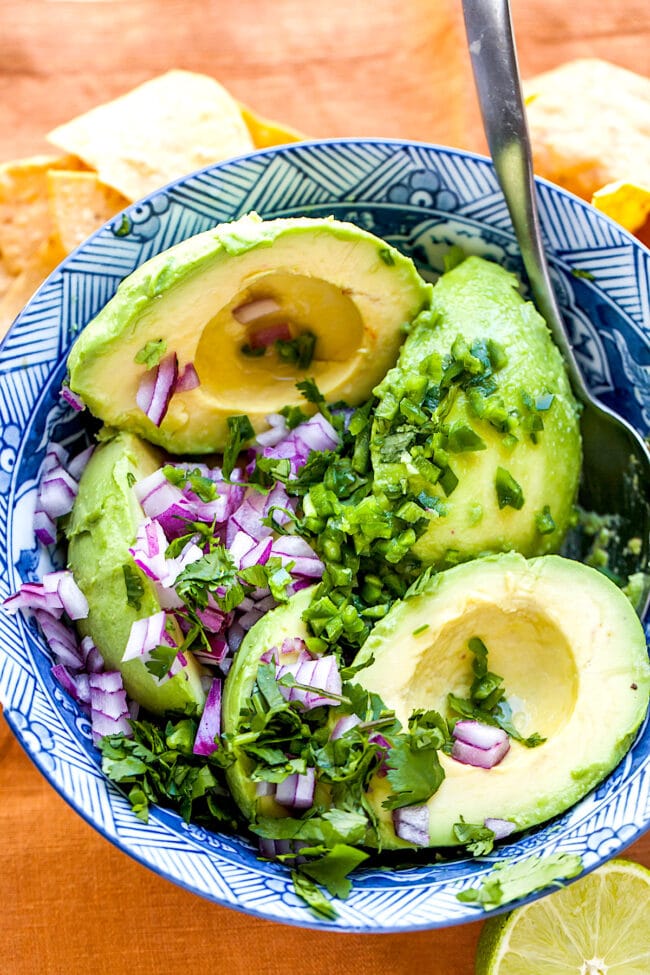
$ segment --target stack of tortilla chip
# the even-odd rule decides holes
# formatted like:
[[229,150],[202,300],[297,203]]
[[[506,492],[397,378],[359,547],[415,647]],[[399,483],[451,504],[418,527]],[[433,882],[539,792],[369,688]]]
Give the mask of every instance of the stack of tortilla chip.
[[602,60],[589,58],[572,61],[532,79],[525,84],[526,103],[536,172],[585,199],[631,231],[637,231],[646,221],[650,212],[650,80],[631,71]]
[[40,284],[62,259],[109,219],[136,200],[194,170],[253,149],[300,140],[300,134],[261,117],[238,102],[213,78],[187,71],[173,70],[153,79],[113,101],[100,106],[53,130],[46,138],[62,152],[0,164],[0,338]]

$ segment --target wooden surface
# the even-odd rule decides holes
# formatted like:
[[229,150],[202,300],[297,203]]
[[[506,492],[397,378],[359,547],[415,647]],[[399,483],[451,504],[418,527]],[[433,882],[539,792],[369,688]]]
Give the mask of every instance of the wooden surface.
[[[213,74],[244,102],[313,136],[362,135],[409,137],[483,150],[483,142],[464,41],[459,3],[454,0],[330,0],[323,4],[285,0],[0,0],[0,162],[47,149],[43,136],[51,127],[174,66]],[[28,760],[0,718],[0,836],[2,840],[0,962],[2,975],[121,975],[133,971],[139,975],[224,972],[228,975],[286,972],[390,975],[417,971],[448,975],[471,975],[479,924],[407,935],[339,936],[275,925],[217,907],[162,880],[111,846],[65,804]],[[650,10],[645,0],[512,0],[524,78],[577,56],[597,56],[650,75]],[[627,850],[628,856],[650,866],[650,833]]]

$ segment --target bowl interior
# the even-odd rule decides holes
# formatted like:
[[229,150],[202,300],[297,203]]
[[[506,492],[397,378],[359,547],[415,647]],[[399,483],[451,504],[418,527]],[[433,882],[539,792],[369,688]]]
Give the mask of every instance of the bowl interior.
[[[67,258],[36,294],[10,331],[0,352],[3,379],[0,397],[0,467],[1,599],[64,558],[61,552],[46,552],[35,542],[32,522],[40,462],[50,439],[63,443],[74,453],[90,441],[87,425],[59,397],[67,352],[76,335],[113,294],[121,279],[149,257],[191,235],[255,209],[262,217],[331,215],[365,227],[412,257],[425,277],[434,278],[442,271],[444,255],[453,244],[494,259],[523,277],[518,249],[490,161],[458,151],[417,144],[372,139],[299,144],[242,157],[184,178],[125,211]],[[362,931],[383,931],[442,926],[480,918],[480,909],[457,900],[456,893],[477,882],[495,861],[544,852],[579,852],[589,870],[633,841],[647,827],[650,804],[650,730],[647,724],[621,765],[575,808],[480,861],[461,857],[437,864],[431,857],[361,869],[349,900],[340,903],[338,919],[318,922],[295,896],[286,869],[257,860],[253,846],[245,839],[213,833],[157,808],[146,825],[135,819],[123,795],[103,777],[87,720],[51,676],[48,652],[35,626],[29,620],[0,613],[0,696],[6,717],[31,757],[57,790],[107,838],[157,872],[203,896],[250,913],[288,923]],[[645,434],[650,426],[650,339],[646,320],[650,253],[625,232],[571,195],[540,181],[539,198],[554,282],[588,386]]]

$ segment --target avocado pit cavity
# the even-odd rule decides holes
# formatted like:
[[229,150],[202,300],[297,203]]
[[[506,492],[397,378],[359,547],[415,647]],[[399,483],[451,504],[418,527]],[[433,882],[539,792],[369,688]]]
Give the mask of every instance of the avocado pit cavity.
[[407,720],[410,712],[423,704],[443,713],[447,712],[447,696],[450,692],[459,697],[466,698],[472,681],[472,654],[468,648],[468,641],[478,634],[489,649],[490,669],[502,676],[514,726],[525,737],[536,732],[546,738],[552,737],[571,719],[578,693],[579,676],[573,651],[565,633],[534,599],[530,598],[508,609],[485,600],[476,605],[457,618],[450,618],[433,634],[430,628],[418,638],[421,644],[408,692],[400,702],[404,714],[398,713],[399,720]]
[[[274,270],[253,276],[205,326],[199,340],[194,364],[205,392],[222,407],[234,409],[240,401],[243,382],[253,409],[272,411],[277,408],[277,382],[287,383],[287,396],[293,398],[296,374],[300,372],[300,362],[296,360],[303,344],[307,349],[303,366],[322,388],[337,385],[358,367],[359,356],[363,356],[363,320],[351,294],[325,280],[284,270]],[[282,343],[294,343],[297,356],[282,356]]]

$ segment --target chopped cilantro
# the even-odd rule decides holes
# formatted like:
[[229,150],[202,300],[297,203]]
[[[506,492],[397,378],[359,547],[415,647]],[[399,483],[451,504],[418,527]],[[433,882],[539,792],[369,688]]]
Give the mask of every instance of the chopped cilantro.
[[170,670],[178,653],[178,646],[160,645],[153,649],[145,663],[146,669],[154,676],[160,680],[166,677]]
[[591,281],[595,280],[595,277],[593,273],[581,268],[572,268],[571,273],[574,277]]
[[576,854],[558,853],[538,856],[530,856],[516,862],[505,861],[495,865],[478,887],[471,887],[461,891],[456,895],[459,901],[467,903],[475,903],[488,911],[520,899],[549,886],[560,886],[562,881],[578,876],[584,868],[582,858]]
[[460,822],[454,824],[453,830],[458,842],[466,848],[468,852],[477,857],[486,856],[493,850],[495,838],[495,832],[483,824],[476,824],[466,823],[461,815]]
[[247,415],[237,415],[228,417],[227,422],[229,434],[228,441],[223,456],[222,472],[224,477],[229,477],[234,468],[240,453],[245,445],[254,435],[254,430],[250,421]]
[[303,331],[295,337],[287,340],[279,339],[274,343],[274,347],[281,361],[297,366],[300,369],[305,369],[309,367],[314,356],[316,341],[316,336],[310,331]]
[[135,355],[134,360],[137,364],[145,364],[149,369],[158,365],[166,353],[167,347],[167,342],[163,338],[147,342]]

